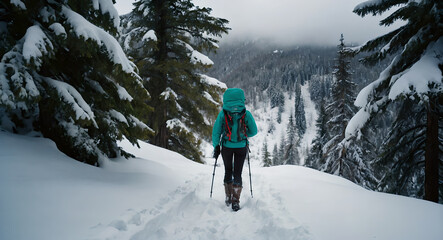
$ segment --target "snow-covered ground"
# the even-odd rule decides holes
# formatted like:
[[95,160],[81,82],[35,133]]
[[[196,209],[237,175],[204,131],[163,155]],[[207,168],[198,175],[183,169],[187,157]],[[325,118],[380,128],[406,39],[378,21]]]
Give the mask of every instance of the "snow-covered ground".
[[212,173],[212,161],[208,159],[208,166],[191,162],[178,154],[143,143],[140,150],[125,142],[120,144],[137,158],[108,161],[102,169],[80,163],[59,152],[53,142],[47,139],[21,136],[0,131],[0,239],[10,240],[91,239],[261,239],[324,239],[331,240],[358,239],[415,240],[419,239],[436,240],[443,236],[443,206],[426,201],[368,191],[344,179],[299,166],[282,166],[266,168],[252,166],[253,198],[250,193],[247,164],[243,172],[244,188],[241,200],[242,209],[238,212],[233,212],[224,205],[224,192],[222,182],[223,166],[217,167],[212,200],[209,196]]

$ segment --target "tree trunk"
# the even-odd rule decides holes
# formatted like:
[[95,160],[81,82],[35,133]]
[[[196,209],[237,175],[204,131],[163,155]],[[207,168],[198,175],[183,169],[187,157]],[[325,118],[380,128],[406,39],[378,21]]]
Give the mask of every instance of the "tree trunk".
[[164,108],[159,110],[157,114],[161,115],[160,119],[160,123],[158,126],[157,134],[155,137],[155,145],[156,145],[163,148],[168,148],[168,138],[169,140],[167,125],[165,120],[167,116],[167,110],[165,106]]
[[168,148],[168,136],[166,123],[160,126],[158,130],[158,134],[155,137],[155,145],[156,145],[163,148]]
[[429,201],[438,202],[439,195],[438,190],[439,192],[438,180],[439,182],[439,160],[438,156],[439,152],[438,131],[438,117],[435,98],[433,100],[431,97],[427,111],[427,125],[426,136],[425,159],[425,195],[424,199]]
[[165,67],[167,60],[167,55],[168,51],[167,42],[167,10],[166,2],[162,0],[156,0],[155,3],[156,12],[158,13],[155,31],[158,38],[157,52],[154,57],[158,66],[159,66],[151,80],[151,90],[152,104],[154,105],[153,120],[154,131],[156,132],[154,139],[154,144],[163,148],[168,148],[168,130],[166,124],[168,117],[167,104],[161,95],[166,89],[168,85],[167,81],[168,77],[167,69]]

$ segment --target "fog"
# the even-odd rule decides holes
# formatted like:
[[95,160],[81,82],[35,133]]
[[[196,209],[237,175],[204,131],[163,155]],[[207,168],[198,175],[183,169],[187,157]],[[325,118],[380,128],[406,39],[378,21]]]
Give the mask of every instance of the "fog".
[[[383,17],[369,15],[363,18],[352,12],[356,5],[363,2],[363,0],[195,0],[194,4],[199,6],[212,8],[212,15],[229,20],[230,32],[221,39],[220,43],[239,40],[255,40],[260,39],[280,44],[299,45],[337,45],[341,33],[344,33],[345,42],[349,44],[360,44],[395,29],[403,23],[397,23],[390,27],[380,27],[379,22]],[[120,14],[130,12],[132,0],[117,0],[116,7]]]

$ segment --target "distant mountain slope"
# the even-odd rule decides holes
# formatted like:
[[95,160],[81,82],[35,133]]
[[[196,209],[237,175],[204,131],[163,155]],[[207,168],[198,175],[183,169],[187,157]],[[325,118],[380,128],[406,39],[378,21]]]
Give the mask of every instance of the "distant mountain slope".
[[[317,107],[322,99],[328,100],[330,95],[337,48],[333,46],[331,47],[287,46],[283,47],[260,41],[222,44],[218,52],[210,56],[215,63],[208,73],[208,75],[215,77],[224,82],[230,87],[238,87],[244,89],[248,106],[258,120],[259,128],[259,135],[251,139],[251,148],[255,156],[254,161],[260,162],[263,156],[262,151],[265,142],[268,142],[268,150],[271,154],[276,144],[279,149],[283,138],[287,138],[288,123],[291,114],[295,117],[300,112],[296,112],[296,102],[302,99],[304,110],[305,128],[309,126],[309,132],[305,133],[303,128],[300,136],[298,149],[300,164],[303,164],[310,149],[311,142],[315,137],[315,124]],[[352,80],[360,86],[355,90],[357,95],[358,90],[377,77],[385,63],[381,63],[372,67],[366,67],[359,63],[357,57],[351,61]],[[304,92],[296,92],[297,85]]]
[[[228,43],[222,44],[217,52],[209,55],[215,65],[209,70],[208,75],[212,76],[224,82],[230,87],[238,87],[243,88],[248,96],[254,96],[258,90],[266,90],[273,83],[281,87],[284,91],[293,90],[294,83],[298,80],[303,85],[304,81],[309,81],[316,77],[323,76],[328,82],[332,80],[332,73],[334,68],[337,49],[335,46],[316,47],[306,46],[281,46],[258,40],[257,41]],[[370,82],[376,79],[381,71],[388,61],[384,61],[374,66],[370,67],[365,66],[358,62],[361,56],[356,56],[351,62],[351,68],[353,75],[353,81],[359,85],[357,91]]]

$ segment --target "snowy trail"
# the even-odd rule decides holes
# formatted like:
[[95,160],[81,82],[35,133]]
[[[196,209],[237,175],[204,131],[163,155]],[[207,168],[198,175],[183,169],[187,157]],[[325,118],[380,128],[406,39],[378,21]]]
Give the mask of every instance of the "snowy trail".
[[241,211],[234,212],[224,204],[224,190],[222,184],[223,166],[217,168],[216,178],[214,184],[213,199],[209,198],[210,184],[210,176],[207,171],[198,174],[161,199],[153,208],[136,211],[130,210],[119,219],[112,221],[95,236],[89,239],[103,240],[108,239],[129,239],[134,240],[157,239],[293,239],[304,240],[313,239],[308,230],[297,222],[287,211],[282,202],[281,196],[275,191],[265,176],[253,174],[253,180],[256,185],[254,189],[254,198],[251,198],[250,191],[245,172],[243,177],[244,181],[244,187],[241,199]]

